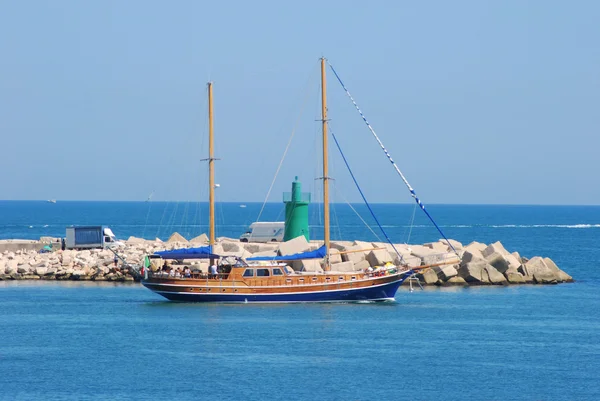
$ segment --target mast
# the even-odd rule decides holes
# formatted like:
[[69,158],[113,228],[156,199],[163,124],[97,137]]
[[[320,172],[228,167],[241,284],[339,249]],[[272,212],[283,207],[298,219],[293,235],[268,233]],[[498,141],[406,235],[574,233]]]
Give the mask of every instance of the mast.
[[[213,115],[213,105],[212,82],[208,82],[208,100],[209,134],[209,155],[208,159],[209,167],[209,244],[211,247],[211,252],[213,252],[213,247],[215,244],[215,208],[214,189],[215,185],[214,180],[214,148]],[[211,265],[215,262],[211,259]]]
[[322,131],[323,153],[323,196],[324,228],[324,244],[326,248],[325,266],[325,270],[330,270],[329,260],[330,242],[330,222],[329,199],[328,152],[327,121],[326,90],[326,71],[325,58],[321,57],[321,86],[322,108]]

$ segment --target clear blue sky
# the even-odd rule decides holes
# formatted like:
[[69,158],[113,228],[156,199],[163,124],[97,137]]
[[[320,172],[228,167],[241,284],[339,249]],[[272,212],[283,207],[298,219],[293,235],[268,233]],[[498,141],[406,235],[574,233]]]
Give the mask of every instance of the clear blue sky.
[[[325,55],[334,65],[420,197],[428,203],[600,204],[599,165],[600,135],[600,1],[369,1],[232,2],[170,1],[0,1],[0,199],[143,200],[154,190],[156,200],[206,200],[206,166],[199,160],[207,155],[206,81],[214,80],[219,201],[263,201],[294,126],[297,131],[269,201],[277,202],[297,174],[308,190],[316,187],[318,171],[318,58]],[[376,202],[409,202],[407,192],[336,82],[329,73],[330,118],[369,200]],[[332,174],[336,179],[335,201],[359,199],[337,155],[332,152]]]

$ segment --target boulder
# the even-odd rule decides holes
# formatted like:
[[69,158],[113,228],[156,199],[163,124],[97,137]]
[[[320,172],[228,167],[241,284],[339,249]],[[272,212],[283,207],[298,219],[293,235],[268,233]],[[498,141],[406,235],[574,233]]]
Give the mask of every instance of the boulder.
[[452,265],[444,265],[440,266],[436,266],[432,268],[433,270],[442,281],[446,281],[450,278],[458,275],[457,269]]
[[520,257],[518,258],[513,255],[515,254],[509,254],[507,255],[503,255],[504,258],[508,264],[510,269],[514,269],[515,270],[519,268],[521,264]]
[[208,244],[209,240],[208,236],[204,233],[203,233],[191,239],[189,242],[195,244]]
[[486,262],[482,260],[475,261],[469,262],[461,266],[458,271],[458,275],[463,278],[467,282],[477,284],[489,284],[489,277],[486,270],[484,270]]
[[510,254],[515,257],[519,262],[519,264],[520,264],[524,263],[519,253],[518,252],[514,252]]
[[543,259],[547,267],[552,271],[553,271],[557,279],[557,281],[562,282],[573,282],[573,278],[569,275],[560,269],[558,267],[551,259],[547,257]]
[[263,252],[257,252],[250,255],[253,257],[268,257],[273,258],[277,256],[277,252],[275,251],[265,251]]
[[509,267],[509,263],[505,260],[504,256],[498,252],[493,252],[493,253],[486,256],[486,261],[491,265],[498,271],[501,273],[503,273],[507,271]]
[[132,236],[130,236],[126,241],[127,244],[130,245],[146,243],[144,239]]
[[502,255],[506,255],[509,254],[509,253],[499,241],[495,242],[495,243],[491,244],[485,248],[482,252],[483,256],[486,257],[494,253],[498,253]]
[[331,265],[342,262],[342,257],[339,250],[334,248],[330,248],[329,261]]
[[394,257],[393,259],[393,263],[398,266],[417,267],[421,265],[421,259],[417,257],[409,255],[405,255],[401,254],[402,255],[402,259],[396,254],[392,254],[394,255],[389,255]]
[[339,251],[343,251],[347,249],[349,247],[353,245],[353,243],[349,241],[332,241],[334,242],[330,242],[330,249],[338,249]]
[[431,243],[425,243],[424,246],[433,250],[437,253],[443,253],[448,252],[448,244],[444,242],[445,243],[439,242],[433,242]]
[[411,256],[418,257],[421,261],[421,265],[428,265],[433,264],[438,262],[438,256],[437,252],[427,247],[416,245],[411,248]]
[[356,264],[357,263],[362,261],[366,259],[366,253],[365,249],[371,249],[372,247],[363,243],[359,243],[348,247],[343,251],[342,258],[343,261],[350,261]]
[[303,252],[309,250],[310,246],[308,242],[304,236],[300,236],[285,242],[279,243],[279,255],[291,255]]
[[[368,261],[367,260],[363,260],[356,263],[353,263],[354,268],[354,271],[364,271],[370,267],[370,265]],[[352,263],[350,260],[349,263]]]
[[17,273],[18,261],[15,259],[10,259],[6,264],[5,271],[6,272],[4,273],[9,275]]
[[[485,244],[474,241],[467,245],[464,249],[469,251],[475,254],[478,250],[480,254],[481,253],[487,248],[487,245]],[[482,257],[483,259],[483,255],[482,253]]]
[[484,268],[488,275],[490,283],[492,284],[501,285],[507,284],[507,280],[506,277],[495,268],[491,265],[488,264],[485,268]]
[[446,285],[450,285],[463,286],[467,285],[467,282],[462,277],[458,276],[455,276],[450,278],[443,284]]
[[465,250],[462,255],[461,260],[461,265],[466,265],[467,263],[476,262],[484,262],[485,260],[483,256],[479,251],[475,250],[471,249],[473,250]]
[[35,268],[35,274],[39,276],[43,276],[47,273],[48,269],[49,268],[45,267],[40,266]]
[[341,262],[333,264],[331,264],[331,269],[332,271],[343,272],[353,272],[355,271],[354,264],[351,262],[347,261],[345,262]]
[[176,232],[174,232],[169,238],[167,241],[167,243],[171,243],[175,242],[182,243],[188,243],[188,242],[183,236]]
[[254,254],[255,253],[270,251],[274,251],[277,252],[278,246],[279,245],[273,244],[251,243],[241,243],[242,246],[249,252]]
[[389,262],[393,262],[393,258],[390,257],[390,253],[384,248],[382,249],[372,250],[367,254],[366,259],[372,267],[378,266],[382,266]]
[[430,285],[437,284],[439,280],[438,276],[435,271],[431,268],[428,268],[423,271],[420,272],[417,276],[421,282],[425,283],[426,285]]
[[417,245],[412,247],[411,253],[415,256],[420,258],[423,265],[430,265],[440,263],[450,262],[454,262],[458,263],[459,259],[457,255],[452,252],[446,252],[440,253],[426,247]]
[[68,266],[73,264],[73,259],[70,255],[64,254],[62,256],[61,265],[64,266]]
[[241,248],[241,250],[237,252],[231,252],[233,251],[227,252],[223,252],[219,255],[228,256],[234,256],[240,258],[245,259],[254,255],[252,254],[244,249],[245,248]]
[[301,260],[297,260],[292,262],[292,267],[295,271],[316,272],[323,272],[321,265],[319,260],[315,259],[305,259]]
[[557,282],[557,278],[555,274],[546,264],[543,258],[539,257],[535,257],[528,261],[524,264],[519,267],[519,272],[522,273],[526,281],[532,281],[536,283],[545,284],[553,284]]
[[17,273],[23,274],[27,274],[31,272],[33,270],[31,266],[28,264],[22,264],[17,267]]
[[447,241],[444,239],[439,239],[438,242],[447,244],[449,242],[456,251],[462,250],[464,248],[462,243],[452,239],[448,239],[448,241]]
[[524,276],[521,273],[512,271],[506,271],[505,275],[509,284],[522,284],[526,283]]
[[238,242],[221,242],[220,244],[222,247],[224,252],[240,252],[245,251],[244,247]]

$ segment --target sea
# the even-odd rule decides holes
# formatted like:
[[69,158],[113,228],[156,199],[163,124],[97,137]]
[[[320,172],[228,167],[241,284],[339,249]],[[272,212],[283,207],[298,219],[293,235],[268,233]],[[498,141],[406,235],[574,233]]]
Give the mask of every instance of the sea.
[[[526,257],[547,256],[575,279],[576,283],[540,286],[399,289],[394,303],[334,304],[248,304],[232,305],[171,303],[137,284],[78,282],[0,281],[0,400],[467,400],[600,400],[600,206],[431,205],[427,208],[446,237],[465,243],[501,241],[505,248]],[[175,231],[189,238],[207,232],[207,204],[194,202],[84,202],[0,201],[0,239],[36,239],[42,236],[63,237],[68,225],[103,225],[111,228],[118,238],[140,237],[165,240]],[[332,205],[332,239],[375,241],[389,237],[395,243],[419,244],[439,240],[443,236],[421,211],[408,204],[372,204],[376,220],[363,205]],[[218,203],[216,219],[218,236],[238,238],[253,221],[284,220],[283,204]],[[311,239],[322,239],[321,207],[315,203],[310,208]]]

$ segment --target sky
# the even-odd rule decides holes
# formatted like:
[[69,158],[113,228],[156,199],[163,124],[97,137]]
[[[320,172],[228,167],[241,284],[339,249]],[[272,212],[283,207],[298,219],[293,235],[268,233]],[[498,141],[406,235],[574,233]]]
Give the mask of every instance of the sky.
[[[335,68],[404,174],[424,203],[493,204],[600,204],[599,166],[600,88],[600,3],[596,1],[481,1],[252,1],[18,1],[0,0],[0,200],[108,200],[143,201],[152,193],[155,200],[207,200],[207,122],[206,82],[214,81],[214,99],[217,200],[235,202],[279,202],[296,175],[316,199],[321,196],[319,57],[326,57]],[[362,189],[371,202],[411,202],[408,192],[333,75],[328,71],[327,89],[330,124]],[[360,197],[330,137],[330,172],[333,202],[359,201]],[[290,137],[291,145],[278,170]]]

